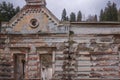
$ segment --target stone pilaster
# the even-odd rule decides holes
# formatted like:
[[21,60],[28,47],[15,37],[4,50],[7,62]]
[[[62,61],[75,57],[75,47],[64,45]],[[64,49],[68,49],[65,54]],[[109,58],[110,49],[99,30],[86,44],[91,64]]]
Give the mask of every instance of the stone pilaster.
[[36,52],[36,47],[33,45],[30,46],[30,51],[27,55],[27,59],[26,70],[27,68],[26,75],[26,79],[39,79],[40,78],[39,75],[40,77],[39,71],[40,73],[39,64],[39,57],[37,53]]
[[9,47],[5,47],[4,51],[1,55],[0,60],[0,80],[3,79],[13,79],[13,71],[11,58],[10,51]]

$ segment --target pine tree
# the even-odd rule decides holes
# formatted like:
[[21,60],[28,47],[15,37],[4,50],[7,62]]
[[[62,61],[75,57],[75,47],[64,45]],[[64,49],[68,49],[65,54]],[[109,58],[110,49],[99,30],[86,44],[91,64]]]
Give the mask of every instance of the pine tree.
[[107,4],[107,8],[106,6],[104,10],[105,11],[101,10],[100,15],[100,21],[118,21],[118,15],[117,8],[115,3],[111,3],[110,0]]
[[19,7],[15,8],[14,8],[13,4],[8,2],[9,3],[3,2],[1,3],[0,4],[0,21],[9,21],[16,13],[20,11],[20,8]]
[[63,9],[61,21],[66,21],[67,19],[67,14],[66,9]]
[[104,15],[103,8],[100,13],[100,21],[104,21]]
[[20,11],[20,7],[18,7],[20,6],[16,7],[15,12],[16,13]]
[[69,21],[69,17],[67,15],[66,20],[67,21]]
[[110,1],[108,1],[107,6],[105,10],[107,11],[105,11],[106,13],[105,17],[106,15],[106,21],[112,21],[112,14],[111,9],[112,11],[112,5]]
[[118,21],[118,12],[116,6],[116,4],[114,2],[112,5],[112,12],[111,10],[112,14],[112,21]]
[[107,12],[108,14],[107,10],[108,11],[106,6],[103,13],[103,21],[107,21]]
[[94,21],[97,22],[98,21],[97,16],[96,14],[94,17]]
[[71,12],[70,17],[70,21],[72,22],[76,22],[76,16],[74,12]]
[[80,10],[77,15],[77,22],[80,22],[82,19],[82,14]]
[[1,20],[0,22],[0,33],[1,31]]
[[118,20],[120,23],[120,10],[119,8],[118,15]]

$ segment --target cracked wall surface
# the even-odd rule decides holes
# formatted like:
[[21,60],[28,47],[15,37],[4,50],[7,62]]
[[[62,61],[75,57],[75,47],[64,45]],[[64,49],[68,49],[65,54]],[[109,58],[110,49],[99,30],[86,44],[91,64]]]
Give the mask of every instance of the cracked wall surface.
[[[50,65],[52,69],[52,79],[50,80],[119,80],[120,78],[120,23],[118,22],[60,22],[46,7],[46,5],[45,0],[37,0],[33,1],[34,3],[29,2],[29,0],[25,0],[27,1],[27,3],[19,13],[12,18],[9,22],[3,23],[2,24],[2,28],[0,34],[0,80],[16,80],[20,79],[29,80],[42,80],[42,71],[44,67],[42,66],[42,62],[40,62],[45,59],[42,56],[42,60],[41,59],[41,55],[51,55],[52,59],[48,58]],[[24,70],[19,74],[18,70]],[[25,56],[20,56],[18,55],[23,55]],[[16,78],[16,74],[18,75]],[[39,3],[35,2],[38,1]]]
[[[14,69],[14,55],[17,54],[24,54],[25,56],[26,65],[25,70],[25,79],[41,79],[41,70],[40,72],[41,66],[39,56],[41,54],[54,54],[54,58],[53,63],[52,62],[54,72],[53,75],[53,80],[61,80],[65,79],[65,75],[67,77],[71,75],[74,78],[70,78],[75,80],[86,79],[84,80],[91,79],[103,79],[107,80],[107,79],[111,80],[116,79],[120,79],[119,68],[120,52],[119,54],[120,48],[120,35],[118,34],[105,34],[103,33],[99,35],[100,34],[75,34],[75,33],[69,38],[73,41],[69,41],[68,34],[62,34],[58,33],[60,34],[23,34],[0,34],[0,60],[0,78],[3,79],[14,79],[14,74],[15,76]],[[70,50],[67,49],[67,47],[71,47]],[[72,53],[66,52],[66,51],[70,51]],[[70,71],[68,76],[68,71]],[[70,56],[67,55],[71,54],[70,55]],[[68,45],[71,44],[73,45]]]

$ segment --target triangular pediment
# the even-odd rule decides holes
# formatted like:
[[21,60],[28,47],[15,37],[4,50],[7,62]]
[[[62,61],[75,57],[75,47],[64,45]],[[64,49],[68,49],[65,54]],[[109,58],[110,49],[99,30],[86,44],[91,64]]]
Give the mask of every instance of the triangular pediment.
[[13,32],[26,33],[34,33],[41,32],[48,33],[52,32],[52,33],[57,30],[57,26],[59,25],[59,20],[48,10],[45,6],[35,5],[26,5],[19,13],[10,20],[9,25],[13,28],[9,31]]

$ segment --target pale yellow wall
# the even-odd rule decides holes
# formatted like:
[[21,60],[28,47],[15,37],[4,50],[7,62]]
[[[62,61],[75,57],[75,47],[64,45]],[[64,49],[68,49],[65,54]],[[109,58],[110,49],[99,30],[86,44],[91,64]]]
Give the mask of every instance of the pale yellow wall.
[[[18,23],[16,24],[16,26],[13,27],[13,31],[18,32],[22,31],[24,29],[23,27],[25,27],[29,31],[37,29],[38,30],[39,29],[40,31],[45,32],[48,31],[47,26],[48,25],[48,19],[47,16],[44,13],[28,13],[26,16],[23,17],[20,21],[18,21]],[[39,26],[37,28],[32,28],[30,27],[30,21],[31,19],[36,18],[38,20],[39,23]],[[17,19],[17,18],[16,18]],[[25,27],[26,26],[26,27]]]

